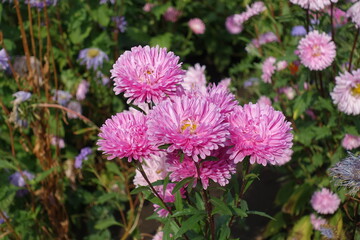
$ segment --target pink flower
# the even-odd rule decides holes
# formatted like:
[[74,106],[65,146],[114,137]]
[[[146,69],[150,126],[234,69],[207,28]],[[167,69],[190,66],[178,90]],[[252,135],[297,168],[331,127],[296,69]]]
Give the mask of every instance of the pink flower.
[[257,163],[265,166],[269,163],[274,165],[279,162],[283,162],[285,157],[289,155],[289,150],[292,146],[292,142],[293,136],[291,132],[291,128],[290,123],[285,120],[285,116],[279,111],[276,111],[270,106],[262,104],[253,104],[251,103],[244,105],[244,107],[239,106],[230,114],[229,118],[230,128],[229,126],[231,144],[235,146],[228,151],[231,153],[230,159],[233,159],[235,163],[241,162],[246,156],[250,156],[250,163],[252,164]]
[[152,240],[163,240],[163,233],[164,232],[161,231],[157,232],[155,236],[154,236]]
[[175,8],[171,6],[172,7],[169,7],[166,11],[163,16],[166,21],[175,22],[176,22],[181,15],[181,11],[180,11]]
[[181,68],[181,63],[179,63],[179,57],[175,56],[173,52],[167,52],[166,48],[161,48],[158,46],[150,48],[149,46],[143,47],[140,46],[131,48],[131,51],[125,51],[119,58],[113,66],[111,73],[115,83],[114,91],[116,95],[124,92],[124,96],[128,98],[128,103],[132,101],[136,104],[144,102],[150,103],[151,102],[158,103],[168,96],[175,95],[176,93],[177,84],[182,83],[184,71]]
[[296,95],[296,90],[295,92],[294,88],[287,86],[289,87],[284,87],[279,89],[279,92],[285,94],[285,96],[286,96],[288,100],[292,100],[294,99]]
[[[80,103],[76,101],[70,101],[67,106],[67,108],[68,108],[73,111],[79,114],[82,114],[82,108]],[[74,113],[68,111],[67,113],[67,117],[70,119],[74,119],[78,118],[78,115]]]
[[[175,197],[172,193],[173,190],[176,184],[172,183],[170,183],[166,186],[166,190],[164,192],[163,186],[156,186],[154,187],[155,189],[158,193],[165,203],[172,203],[176,201]],[[167,217],[169,213],[170,212],[166,209],[162,209],[159,205],[155,204],[154,203],[155,212],[157,212],[160,217]],[[183,199],[184,197],[184,190],[182,189],[180,189],[180,194]]]
[[150,10],[156,5],[151,3],[150,3],[146,3],[143,7],[143,11],[148,12],[152,11]]
[[271,78],[273,74],[274,74],[276,69],[274,65],[276,61],[277,60],[273,57],[268,57],[264,62],[262,66],[262,77],[261,75],[262,80],[266,83],[271,83]]
[[225,87],[225,88],[229,88],[231,84],[231,78],[225,78],[221,80],[218,84],[219,85],[221,85]]
[[325,188],[322,188],[322,190],[318,191],[313,194],[310,202],[314,210],[321,214],[333,214],[338,208],[340,204],[340,200],[338,196],[336,194]]
[[63,138],[58,138],[60,137],[53,136],[51,139],[51,145],[56,146],[57,146],[61,149],[65,147],[65,143]]
[[270,106],[272,105],[272,103],[270,99],[271,98],[269,98],[266,96],[262,96],[258,99],[257,103],[260,104],[262,104]]
[[334,60],[336,55],[336,47],[330,36],[329,36],[324,33],[320,33],[316,30],[307,34],[304,38],[300,40],[298,47],[300,60],[301,60],[302,64],[309,68],[311,70],[322,70],[330,66]]
[[351,150],[360,147],[360,136],[350,135],[352,134],[346,134],[342,141],[342,146],[347,150]]
[[150,159],[152,155],[156,155],[158,151],[157,147],[152,144],[148,139],[149,137],[146,124],[147,120],[146,116],[139,112],[134,112],[124,111],[126,112],[119,113],[113,116],[109,119],[105,121],[100,130],[99,137],[103,139],[98,140],[97,145],[100,145],[99,150],[101,150],[108,155],[108,160],[118,157],[119,158],[128,158],[128,161],[137,160],[142,161],[142,159]]
[[282,60],[284,61],[279,61],[276,66],[277,70],[277,71],[281,71],[287,68],[288,65],[286,61]]
[[266,10],[266,8],[263,2],[259,1],[255,2],[250,6],[251,7],[247,6],[247,11],[246,11],[248,15],[249,18],[259,14],[264,11]]
[[283,155],[277,158],[277,160],[276,165],[281,166],[285,164],[290,161],[293,153],[293,150],[289,149],[286,149],[283,154]]
[[337,0],[290,0],[292,3],[300,5],[303,8],[313,10],[315,11],[320,10],[331,4],[331,2],[337,3]]
[[208,87],[208,92],[206,96],[205,97],[208,101],[216,105],[220,108],[220,113],[223,114],[227,115],[227,114],[231,113],[238,104],[238,103],[235,98],[235,94],[234,96],[227,88],[222,85],[213,85]]
[[228,123],[225,123],[224,115],[220,113],[220,108],[216,105],[208,101],[202,97],[190,97],[185,95],[180,97],[173,97],[172,100],[166,100],[155,106],[149,114],[148,124],[150,135],[150,140],[160,145],[166,144],[170,144],[166,151],[171,152],[177,150],[181,150],[188,156],[193,158],[198,163],[199,157],[204,159],[211,154],[211,151],[223,146],[229,134],[228,129]]
[[87,80],[82,80],[78,86],[76,94],[77,101],[78,100],[80,101],[85,99],[86,95],[89,90],[89,86],[90,86],[89,82],[85,81]]
[[310,217],[311,224],[312,224],[314,229],[316,230],[320,230],[321,226],[328,224],[326,223],[328,222],[324,219],[320,217],[316,217],[316,215],[315,214],[311,214]]
[[330,94],[333,100],[334,104],[337,104],[340,111],[351,115],[356,115],[360,114],[360,69],[356,70],[351,73],[347,72],[341,73],[335,78],[336,82],[335,88]]
[[[222,186],[228,184],[231,177],[236,171],[236,166],[233,162],[229,160],[229,156],[226,152],[226,149],[216,150],[211,156],[219,158],[216,160],[204,160],[199,163],[199,175],[194,161],[186,155],[181,163],[180,158],[177,154],[169,154],[167,161],[167,169],[170,173],[171,171],[170,178],[173,181],[180,181],[188,177],[200,178],[203,188],[207,189],[209,185],[209,180],[212,180]],[[193,184],[196,185],[196,182]]]
[[200,91],[201,93],[205,93],[206,91],[206,79],[205,72],[206,66],[204,65],[202,66],[198,63],[196,63],[194,67],[190,66],[186,72],[184,80],[181,84],[184,88],[185,90],[190,91]]
[[189,20],[188,24],[191,30],[196,34],[204,34],[205,32],[205,28],[206,28],[204,23],[201,19],[197,18],[194,18]]
[[242,32],[243,28],[242,22],[238,21],[237,20],[237,15],[240,15],[238,14],[234,14],[236,15],[232,15],[228,17],[227,18],[225,24],[225,25],[227,29],[230,34],[240,34],[238,33]]
[[[334,7],[333,10],[333,23],[335,27],[340,27],[346,24],[348,21],[346,12],[342,11],[342,10],[336,7]],[[331,8],[328,8],[327,11],[328,14],[331,15]]]
[[261,35],[257,38],[252,40],[251,43],[248,44],[245,49],[246,49],[247,52],[250,52],[252,49],[257,48],[258,48],[263,45],[269,43],[274,42],[278,42],[279,40],[277,36],[272,32],[268,32]]
[[[149,160],[142,162],[142,166],[150,182],[153,183],[159,180],[164,180],[168,172],[167,171],[165,166],[166,154],[165,152],[159,152],[159,156],[153,155],[148,159]],[[143,177],[139,170],[136,170],[136,173],[133,181],[135,186],[148,186],[148,184],[144,178]]]
[[347,14],[347,16],[351,18],[357,28],[360,28],[360,1],[356,3],[353,6],[349,8],[346,14]]

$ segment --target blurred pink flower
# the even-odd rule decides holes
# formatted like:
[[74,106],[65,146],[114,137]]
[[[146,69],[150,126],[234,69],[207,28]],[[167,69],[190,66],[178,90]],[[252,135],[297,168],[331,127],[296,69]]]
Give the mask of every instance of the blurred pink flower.
[[229,149],[229,153],[231,153],[230,159],[233,159],[235,163],[241,162],[246,156],[250,156],[250,163],[252,164],[257,163],[265,166],[269,163],[274,165],[278,163],[279,159],[283,162],[285,157],[290,154],[288,150],[292,147],[292,142],[293,136],[291,132],[292,129],[289,122],[287,122],[284,115],[280,111],[276,111],[270,106],[262,104],[253,104],[251,103],[244,105],[244,107],[239,106],[230,114],[229,118],[230,128],[229,126],[231,144],[235,147]]
[[322,225],[326,225],[327,223],[328,222],[324,219],[320,217],[318,217],[314,214],[311,214],[310,216],[310,220],[312,225],[315,230],[320,230],[320,228]]
[[330,94],[333,100],[334,104],[337,104],[340,111],[351,115],[356,115],[360,114],[360,69],[351,72],[350,73],[346,71],[335,78],[336,82],[335,88]]
[[231,84],[231,78],[225,78],[221,80],[218,84],[219,85],[221,85],[227,88],[229,88]]
[[57,146],[61,149],[65,147],[65,143],[63,138],[60,138],[56,136],[53,136],[51,139],[51,145],[56,146]]
[[272,82],[271,79],[272,75],[274,74],[276,69],[274,63],[275,65],[276,59],[273,57],[268,57],[264,62],[262,66],[262,77],[261,75],[262,80],[266,83],[270,83]]
[[311,70],[322,70],[330,66],[334,60],[336,55],[336,47],[330,36],[329,36],[324,33],[320,33],[316,30],[309,33],[304,38],[300,40],[300,42],[298,46],[299,54],[300,59],[303,65],[307,67]]
[[269,98],[266,96],[262,96],[258,99],[257,103],[260,104],[262,104],[270,106],[272,105],[272,103],[270,99],[271,98]]
[[197,18],[194,18],[189,20],[188,25],[192,31],[196,34],[204,34],[206,28],[204,23],[201,19]]
[[287,68],[288,65],[286,61],[282,60],[284,61],[279,61],[276,66],[277,70],[277,71],[281,71]]
[[161,231],[157,232],[155,236],[154,236],[152,240],[163,240],[163,233],[164,232]]
[[360,28],[360,1],[359,1],[353,5],[353,6],[349,8],[346,14],[347,14],[347,17],[350,17],[357,28]]
[[243,26],[241,22],[236,21],[236,15],[239,15],[237,14],[233,15],[232,15],[228,17],[227,18],[225,23],[226,29],[227,29],[229,33],[234,34],[238,34],[243,31]]
[[360,136],[350,135],[352,134],[346,134],[342,141],[342,145],[344,149],[349,150],[351,150],[360,147]]
[[295,92],[294,88],[287,86],[289,87],[284,87],[279,89],[279,92],[285,94],[285,96],[286,96],[288,100],[293,100],[296,95],[296,90]]
[[261,13],[262,12],[266,10],[266,8],[263,2],[259,1],[255,2],[250,6],[247,6],[247,8],[246,13],[248,14],[248,18],[250,18]]
[[148,12],[152,11],[151,10],[155,5],[156,4],[150,3],[146,3],[143,7],[143,11]]
[[[168,172],[167,171],[165,166],[166,154],[165,152],[159,152],[159,156],[155,155],[150,156],[147,160],[142,163],[142,166],[150,182],[153,183],[159,180],[164,180]],[[143,177],[139,170],[136,170],[135,176],[133,181],[135,186],[148,186],[148,184],[144,178]]]
[[316,192],[313,194],[310,202],[314,210],[321,214],[333,214],[338,208],[340,204],[340,200],[338,196],[334,193],[332,193],[329,189],[323,188],[321,190]]
[[[340,9],[336,7],[334,7],[333,10],[333,23],[335,27],[340,27],[346,24],[348,21],[347,17],[346,12],[345,12]],[[329,7],[326,12],[330,15],[331,15],[331,8]]]
[[252,40],[251,43],[248,44],[245,49],[249,52],[254,48],[258,48],[263,45],[269,43],[274,42],[278,42],[279,40],[277,36],[272,32],[268,32],[261,35],[257,38]]
[[195,91],[197,90],[201,92],[201,93],[205,93],[206,91],[206,79],[205,72],[206,66],[204,65],[202,66],[198,63],[196,63],[193,68],[191,65],[186,72],[185,75],[184,80],[181,84],[184,88],[185,90],[190,91]]
[[129,162],[133,160],[143,161],[141,159],[150,159],[152,155],[158,154],[158,149],[148,140],[149,136],[147,130],[146,121],[147,123],[147,117],[143,114],[139,112],[134,112],[127,111],[116,114],[104,122],[100,130],[99,136],[101,139],[97,143],[99,150],[102,150],[107,155],[108,160],[118,157],[119,158],[128,158]]
[[77,101],[78,100],[80,101],[85,99],[86,95],[89,90],[90,84],[86,80],[82,80],[78,86],[76,94]]
[[166,11],[163,16],[166,21],[175,22],[176,22],[181,15],[181,11],[180,11],[175,8],[171,6],[172,7],[169,7]]
[[177,150],[181,150],[188,156],[193,158],[198,163],[199,158],[204,159],[210,155],[211,151],[223,146],[229,134],[228,129],[228,123],[224,122],[225,117],[220,112],[220,108],[216,105],[208,101],[202,97],[190,97],[185,95],[180,97],[174,97],[170,100],[166,100],[155,106],[148,116],[149,118],[147,122],[150,134],[150,140],[160,145],[166,144],[170,144],[166,151],[171,152]]
[[[67,108],[68,108],[73,111],[79,114],[82,114],[82,108],[80,103],[76,101],[70,101],[67,106]],[[78,114],[77,116],[76,114],[71,112],[67,112],[67,117],[70,119],[76,119],[78,118]]]
[[337,3],[336,2],[339,0],[290,0],[292,3],[300,5],[302,8],[307,9],[313,10],[315,11],[320,10],[331,4],[331,2]]
[[169,96],[176,94],[177,85],[183,81],[183,76],[184,72],[181,68],[181,63],[179,63],[179,57],[175,56],[173,52],[167,52],[166,48],[154,47],[145,46],[145,47],[140,46],[131,48],[131,51],[125,51],[119,58],[113,66],[111,73],[115,83],[114,91],[116,95],[124,92],[124,96],[128,98],[128,104],[132,101],[136,104],[145,102],[149,103],[151,102],[158,103]]
[[[166,187],[166,189],[164,192],[163,186],[156,186],[154,187],[155,189],[158,193],[165,203],[171,203],[175,202],[175,195],[172,194],[172,192],[176,184],[172,183],[168,183]],[[161,207],[159,205],[155,204],[153,204],[155,212],[157,212],[160,217],[167,217],[169,213],[167,209],[161,209]],[[180,195],[183,199],[185,197],[184,194],[184,190],[182,189],[180,189]]]

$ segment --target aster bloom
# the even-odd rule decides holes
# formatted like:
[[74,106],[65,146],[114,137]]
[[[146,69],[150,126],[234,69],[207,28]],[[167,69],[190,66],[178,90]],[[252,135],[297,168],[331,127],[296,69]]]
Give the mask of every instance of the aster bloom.
[[225,87],[225,88],[229,88],[231,84],[231,78],[225,78],[221,80],[218,84],[219,85],[221,85]]
[[[154,187],[155,189],[158,193],[165,203],[171,203],[175,202],[175,195],[172,194],[172,192],[176,184],[172,183],[170,183],[166,186],[166,190],[164,192],[163,186],[156,186]],[[167,217],[169,213],[170,212],[166,209],[162,209],[159,205],[155,204],[153,204],[155,211],[156,212],[157,212],[160,217]],[[185,197],[184,194],[184,190],[181,190],[180,188],[180,195],[183,199]]]
[[238,104],[234,94],[231,93],[227,88],[222,85],[217,85],[217,87],[214,83],[214,85],[210,85],[207,89],[207,93],[208,94],[204,95],[207,100],[212,103],[216,105],[219,109],[221,114],[225,114],[226,115],[232,112],[233,110]]
[[8,62],[9,60],[6,52],[5,49],[1,49],[3,50],[0,50],[0,69],[4,70],[8,70],[7,69],[9,66]]
[[116,95],[124,92],[124,96],[128,98],[128,103],[132,101],[136,104],[146,102],[148,103],[153,102],[157,104],[168,96],[175,95],[177,90],[177,85],[183,81],[184,72],[181,68],[181,63],[179,63],[179,57],[175,56],[173,52],[167,52],[166,48],[161,48],[158,46],[150,48],[149,46],[140,47],[134,47],[129,51],[125,51],[119,58],[113,66],[111,73],[115,83],[114,91]]
[[66,106],[69,101],[72,97],[70,93],[66,91],[61,90],[58,90],[54,91],[54,93],[53,100],[57,102],[59,104],[63,106]]
[[310,202],[314,210],[321,214],[333,214],[338,208],[340,204],[340,200],[336,193],[332,193],[329,189],[323,188],[321,190],[316,192],[312,195],[311,200]]
[[294,88],[287,86],[289,87],[284,87],[279,89],[279,93],[282,93],[286,95],[284,96],[286,96],[288,100],[292,100],[294,99],[296,95],[296,90],[295,92]]
[[150,3],[146,3],[143,7],[143,11],[148,12],[152,11],[150,10],[156,5],[151,3]]
[[272,105],[272,103],[270,99],[271,98],[269,98],[266,96],[262,96],[258,99],[257,103],[260,104],[262,104],[270,106]]
[[[166,155],[168,155],[164,152],[159,152],[159,155],[154,155],[149,158],[147,162],[146,160],[142,165],[143,169],[147,176],[150,182],[153,183],[159,180],[164,180],[168,172],[165,165]],[[148,184],[144,178],[143,177],[139,170],[136,170],[136,173],[133,181],[136,186],[148,186]]]
[[19,91],[13,94],[14,98],[15,96],[14,104],[19,104],[28,100],[33,95],[29,92],[23,91]]
[[166,21],[172,22],[176,22],[181,15],[181,11],[180,11],[175,8],[171,6],[172,7],[169,7],[166,11],[163,16]]
[[189,20],[188,25],[192,31],[196,34],[204,34],[206,28],[204,23],[201,19],[197,18],[194,18]]
[[249,18],[253,17],[253,16],[257,15],[266,10],[266,8],[263,2],[259,1],[255,2],[250,6],[247,6],[247,8],[246,13],[247,13]]
[[139,112],[132,112],[126,111],[117,114],[105,121],[100,130],[99,136],[101,139],[97,143],[99,150],[102,150],[108,156],[108,160],[118,157],[119,158],[123,158],[127,157],[129,162],[135,160],[142,161],[142,158],[147,159],[152,155],[156,155],[158,151],[157,146],[154,146],[148,139],[149,137],[146,124],[148,120],[146,116]]
[[275,64],[276,60],[274,57],[268,57],[264,62],[262,66],[262,77],[261,75],[262,80],[266,83],[271,83],[271,78],[272,76],[275,72],[276,68],[274,64]]
[[148,124],[151,140],[159,145],[170,144],[166,151],[171,152],[178,150],[182,150],[184,154],[194,159],[198,163],[199,158],[204,159],[211,154],[211,151],[223,146],[229,134],[228,129],[228,123],[225,122],[224,116],[220,113],[221,109],[216,105],[207,100],[202,97],[190,97],[185,95],[181,97],[175,97],[171,100],[166,100],[155,106],[149,114]]
[[[73,111],[79,114],[82,114],[82,108],[80,103],[76,101],[70,101],[67,106],[67,108],[68,108]],[[78,118],[78,115],[74,113],[68,111],[67,113],[67,117],[70,119],[74,119]]]
[[354,155],[350,152],[348,152],[349,156],[343,160],[335,164],[335,166],[329,169],[329,174],[332,178],[336,186],[340,186],[344,187],[348,189],[350,195],[355,195],[360,189],[360,179],[359,175],[360,167],[360,157]]
[[124,33],[126,30],[127,26],[127,22],[124,16],[116,16],[118,17],[113,17],[112,19],[114,22],[117,29],[122,33]]
[[289,156],[289,150],[292,146],[292,142],[293,136],[291,132],[292,129],[289,122],[285,121],[285,116],[279,111],[275,111],[272,107],[264,104],[245,104],[244,107],[237,106],[230,115],[228,120],[230,124],[229,130],[231,143],[235,146],[228,151],[231,155],[229,159],[233,159],[235,163],[241,162],[246,156],[250,156],[250,163],[252,164],[257,163],[265,166],[269,163],[274,165],[278,163],[284,163],[284,158]]
[[193,68],[191,65],[186,72],[185,75],[183,82],[181,84],[185,90],[190,91],[200,91],[201,93],[205,93],[206,91],[206,79],[205,72],[206,66],[204,65],[202,66],[198,63],[196,63]]
[[[17,187],[25,187],[26,185],[26,181],[29,181],[35,178],[35,175],[25,170],[26,171],[22,171],[22,175],[20,172],[13,173],[15,174],[10,175],[9,180],[11,184]],[[17,191],[17,195],[21,197],[28,193],[28,190],[24,189],[22,189]]]
[[326,225],[327,223],[327,222],[324,218],[318,217],[314,214],[311,214],[310,216],[310,220],[312,225],[315,230],[320,230],[321,226]]
[[299,52],[299,56],[302,64],[307,67],[311,70],[322,70],[330,66],[334,60],[336,55],[336,47],[330,36],[329,36],[324,33],[320,33],[316,30],[307,34],[307,36],[300,40],[298,47]]
[[[345,12],[340,9],[336,7],[334,7],[333,10],[333,23],[335,27],[340,27],[346,24],[348,21],[346,12]],[[331,8],[328,8],[327,12],[330,16],[331,14]]]
[[253,49],[256,48],[260,48],[260,46],[261,46],[268,43],[274,42],[278,42],[279,40],[277,36],[272,32],[268,32],[261,35],[256,39],[254,39],[247,45],[245,49],[249,52]]
[[299,5],[303,8],[306,9],[314,10],[315,11],[320,10],[331,4],[331,2],[337,3],[337,0],[290,0],[291,3]]
[[86,97],[86,95],[89,90],[90,84],[86,80],[82,80],[78,86],[76,94],[76,99],[80,101],[85,99]]
[[360,28],[360,1],[359,1],[356,3],[351,7],[350,7],[346,13],[348,18],[349,17],[350,17],[357,28]]
[[303,36],[307,34],[307,32],[304,26],[300,25],[296,26],[295,25],[292,29],[291,34],[293,36]]
[[92,154],[92,149],[89,147],[84,147],[86,148],[82,148],[79,154],[79,155],[76,156],[75,160],[74,167],[77,168],[77,169],[82,167],[82,163],[84,160],[88,160],[88,156]]
[[[229,156],[226,152],[226,149],[220,149],[212,153],[212,156],[219,158],[216,160],[204,160],[199,163],[199,175],[194,161],[190,158],[186,156],[180,162],[180,157],[177,153],[169,154],[166,162],[167,166],[167,171],[171,173],[169,178],[173,181],[180,181],[188,177],[199,178],[201,181],[203,189],[207,189],[209,185],[209,181],[212,180],[222,186],[228,184],[231,177],[236,171],[236,166],[234,162],[229,160]],[[193,184],[196,185],[196,183]]]
[[88,70],[92,69],[95,70],[102,66],[104,61],[108,61],[109,59],[106,53],[97,48],[87,48],[80,51],[78,58],[80,60],[80,64],[85,65]]
[[342,141],[342,145],[344,149],[349,150],[351,150],[360,147],[360,136],[350,135],[352,134],[346,134]]
[[60,138],[56,136],[53,136],[50,141],[51,145],[56,146],[57,146],[61,149],[65,147],[65,143],[63,138]]
[[287,68],[288,66],[287,62],[283,60],[284,61],[279,61],[276,65],[276,69],[277,71],[281,71]]
[[243,26],[241,22],[237,21],[236,14],[234,15],[230,15],[232,16],[227,17],[225,24],[226,28],[230,34],[238,34],[243,31]]
[[360,69],[352,71],[351,73],[346,71],[335,78],[336,82],[335,88],[330,94],[334,103],[338,105],[339,111],[352,115],[356,115],[360,114]]

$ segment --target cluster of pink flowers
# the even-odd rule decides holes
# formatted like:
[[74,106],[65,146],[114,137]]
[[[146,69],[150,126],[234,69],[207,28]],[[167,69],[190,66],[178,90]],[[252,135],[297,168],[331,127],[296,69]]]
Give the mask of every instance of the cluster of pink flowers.
[[321,226],[326,225],[327,223],[327,222],[324,218],[318,217],[314,214],[311,214],[310,216],[310,220],[312,225],[315,230],[320,230]]
[[[169,174],[170,180],[174,182],[190,177],[198,179],[205,190],[209,186],[210,180],[223,186],[227,184],[232,175],[236,172],[236,163],[241,162],[246,156],[250,157],[251,164],[274,165],[282,165],[291,159],[292,136],[290,123],[286,121],[284,115],[270,106],[262,104],[247,104],[242,107],[238,103],[235,98],[223,84],[206,86],[206,81],[204,73],[205,68],[198,64],[190,71],[198,71],[199,74],[192,74],[188,72],[185,76],[177,57],[162,47],[135,47],[121,55],[111,71],[114,78],[115,86],[114,90],[117,94],[121,92],[146,113],[131,109],[118,114],[107,120],[101,128],[98,144],[109,160],[115,158],[126,158],[130,161],[140,161],[151,182],[163,179]],[[167,185],[165,192],[161,186],[157,186],[156,190],[166,202],[175,202],[175,197],[172,193],[173,183]],[[138,173],[133,182],[137,185],[148,185]],[[165,217],[168,213],[167,209],[159,209],[158,214]]]
[[292,3],[300,5],[303,8],[313,10],[315,11],[320,10],[331,4],[331,2],[335,3],[339,0],[290,0]]
[[258,48],[263,45],[269,43],[274,42],[278,42],[279,40],[277,36],[272,32],[268,32],[261,35],[256,39],[253,39],[246,47],[246,51],[250,52],[252,49],[257,48]]
[[351,7],[349,9],[347,12],[347,16],[350,17],[357,28],[360,28],[360,1],[359,1],[356,3]]
[[271,80],[273,73],[274,75],[275,71],[281,71],[285,69],[288,65],[286,61],[279,61],[276,65],[276,58],[269,56],[264,62],[262,66],[262,77],[261,75],[262,80],[266,83],[270,83],[273,81]]
[[263,2],[259,1],[255,2],[250,6],[247,6],[247,10],[244,12],[240,14],[236,14],[229,16],[226,20],[225,25],[230,34],[236,34],[240,33],[243,29],[243,24],[247,21],[252,17],[259,14],[264,11],[266,10],[266,8]]
[[338,194],[332,193],[329,189],[323,188],[321,190],[316,192],[313,194],[310,202],[314,210],[321,214],[333,214],[339,207],[341,201],[337,195]]

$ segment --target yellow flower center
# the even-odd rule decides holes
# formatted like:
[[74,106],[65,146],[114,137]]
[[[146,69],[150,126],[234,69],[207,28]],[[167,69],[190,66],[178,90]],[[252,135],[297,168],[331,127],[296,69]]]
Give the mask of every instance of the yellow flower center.
[[189,130],[191,134],[195,132],[197,128],[197,124],[192,121],[193,120],[188,119],[188,120],[183,121],[183,123],[181,127],[181,131],[183,132],[187,129],[189,129]]
[[360,83],[358,84],[353,88],[351,90],[352,94],[356,96],[360,96]]
[[87,56],[90,58],[94,58],[99,55],[100,51],[99,53],[99,50],[95,49],[90,49],[89,51],[88,49]]
[[156,173],[159,174],[163,172],[163,170],[161,169],[159,170],[157,170]]
[[312,48],[313,51],[312,56],[314,57],[318,57],[322,55],[321,50],[319,45],[314,45]]

